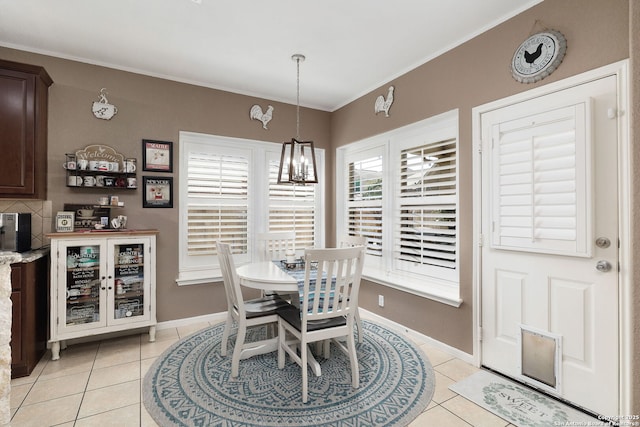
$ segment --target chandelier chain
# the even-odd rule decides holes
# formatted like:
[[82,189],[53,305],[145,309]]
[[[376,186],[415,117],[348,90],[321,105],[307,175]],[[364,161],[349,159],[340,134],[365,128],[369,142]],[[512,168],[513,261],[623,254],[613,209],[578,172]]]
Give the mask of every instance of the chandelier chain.
[[296,110],[296,139],[300,139],[300,103],[299,98],[300,100],[300,62],[301,58],[297,57],[296,59],[297,67],[297,87]]

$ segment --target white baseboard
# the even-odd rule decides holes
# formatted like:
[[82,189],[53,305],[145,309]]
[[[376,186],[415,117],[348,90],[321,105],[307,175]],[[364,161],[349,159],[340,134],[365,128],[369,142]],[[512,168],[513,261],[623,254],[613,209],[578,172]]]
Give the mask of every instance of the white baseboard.
[[[423,334],[408,328],[401,324],[392,321],[367,310],[360,308],[361,317],[366,320],[372,320],[392,330],[399,334],[407,336],[418,342],[424,343],[470,364],[475,365],[473,355],[467,353],[443,343]],[[194,324],[207,322],[213,325],[226,321],[227,312],[222,312],[209,314],[160,322],[156,326],[157,330],[161,330],[186,326]],[[140,330],[134,329],[115,333],[92,336],[68,341],[69,344],[92,341],[121,336],[131,335],[135,333],[144,333],[148,331],[148,327]]]
[[415,341],[422,342],[474,366],[476,365],[473,355],[467,353],[436,340],[428,336],[408,328],[401,324],[392,321],[362,308],[359,309],[362,318],[366,320],[370,319],[400,334],[405,335],[411,338]]
[[158,330],[167,329],[176,327],[187,326],[196,323],[208,322],[212,324],[215,324],[223,322],[226,320],[227,312],[215,313],[204,315],[187,318],[177,319],[168,321],[160,322],[156,325]]
[[[473,355],[467,353],[443,343],[423,334],[408,328],[400,324],[361,308],[360,309],[362,319],[369,319],[383,325],[400,334],[410,337],[415,341],[422,342],[461,360],[474,365],[474,360]],[[226,312],[173,320],[159,323],[158,322],[157,329],[166,329],[174,327],[187,326],[191,324],[203,322],[208,322],[212,324],[223,322],[226,320]]]

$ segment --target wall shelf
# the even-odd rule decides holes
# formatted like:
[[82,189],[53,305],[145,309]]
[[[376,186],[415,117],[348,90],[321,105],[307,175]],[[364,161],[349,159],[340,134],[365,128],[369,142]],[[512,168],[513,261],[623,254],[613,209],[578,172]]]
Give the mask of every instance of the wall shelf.
[[79,188],[129,190],[134,190],[138,189],[136,172],[137,168],[137,158],[128,158],[111,147],[104,145],[90,145],[73,153],[67,153],[63,166],[66,170],[66,187]]

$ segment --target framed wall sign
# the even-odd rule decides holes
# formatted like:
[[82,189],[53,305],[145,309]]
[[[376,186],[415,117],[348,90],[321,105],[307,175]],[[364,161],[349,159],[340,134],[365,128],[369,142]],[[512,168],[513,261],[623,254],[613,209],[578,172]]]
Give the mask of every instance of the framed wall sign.
[[143,171],[164,172],[173,172],[172,142],[168,141],[159,141],[142,139]]
[[57,212],[56,217],[56,232],[74,232],[74,220],[75,212],[65,211],[63,212]]
[[143,208],[173,208],[173,177],[151,176],[143,176]]

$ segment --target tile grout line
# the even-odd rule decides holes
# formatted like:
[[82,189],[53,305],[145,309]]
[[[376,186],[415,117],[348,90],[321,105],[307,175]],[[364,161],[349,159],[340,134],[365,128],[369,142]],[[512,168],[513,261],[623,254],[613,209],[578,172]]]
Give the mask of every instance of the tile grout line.
[[102,345],[102,339],[99,343],[94,355],[93,360],[87,381],[84,388],[80,402],[78,406],[74,420],[73,419],[74,427],[79,417],[81,408],[84,401],[85,397],[88,387],[95,365],[96,361],[100,348]]

